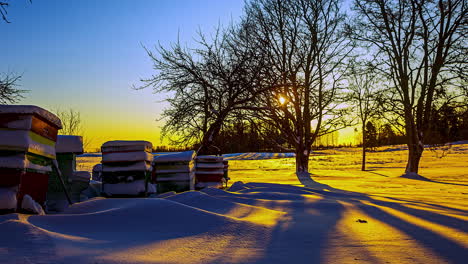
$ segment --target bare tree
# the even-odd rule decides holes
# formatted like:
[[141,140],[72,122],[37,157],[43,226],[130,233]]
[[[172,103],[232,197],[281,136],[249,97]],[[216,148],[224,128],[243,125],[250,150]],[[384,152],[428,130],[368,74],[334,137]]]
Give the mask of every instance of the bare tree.
[[[467,41],[467,0],[389,0],[355,0],[356,19],[352,28],[354,39],[368,44],[369,50],[376,68],[388,81],[389,96],[386,106],[402,121],[406,134],[409,152],[406,173],[418,173],[420,159],[424,149],[425,137],[431,129],[431,114],[437,101],[443,99],[443,95],[466,84],[468,54],[466,45]],[[462,92],[454,95],[451,99],[456,101],[462,97]]]
[[215,137],[217,137],[223,125],[231,120],[236,119],[241,111],[249,108],[252,101],[261,92],[257,89],[263,68],[257,64],[259,54],[249,42],[248,31],[241,27],[232,26],[225,30],[218,30],[212,41],[208,41],[201,32],[199,36],[199,48],[193,49],[183,48],[178,41],[169,49],[159,46],[154,53],[147,49],[147,53],[153,61],[153,66],[157,73],[149,79],[141,80],[146,84],[138,88],[153,87],[155,92],[169,92],[173,96],[167,99],[170,105],[169,109],[165,109],[162,115],[166,122],[162,131],[164,136],[169,136],[173,143],[180,145],[186,145],[200,143],[200,153],[207,152]]
[[376,74],[372,70],[372,68],[360,65],[351,67],[348,79],[349,84],[348,89],[350,90],[349,97],[351,103],[357,107],[357,112],[359,120],[362,126],[362,163],[361,170],[366,171],[366,151],[368,146],[368,142],[366,142],[367,137],[367,130],[366,126],[369,120],[379,115],[380,94],[377,88],[378,82]]
[[86,136],[85,129],[83,125],[80,112],[71,108],[65,110],[58,108],[54,110],[55,114],[59,117],[62,123],[62,129],[58,131],[60,135],[71,135],[82,136],[83,140],[83,147],[85,151],[88,150],[92,142],[90,138]]
[[300,0],[292,1],[270,0],[254,0],[247,4],[246,9],[245,24],[254,28],[254,38],[266,61],[268,66],[266,78],[262,84],[269,88],[256,102],[259,107],[255,114],[260,119],[267,125],[278,128],[287,144],[293,147],[296,154],[296,170],[297,174],[308,173],[308,162],[312,144],[321,135],[335,131],[345,126],[343,117],[345,110],[340,93],[344,70],[344,63],[352,49],[352,43],[342,34],[342,28],[345,17],[340,11],[340,0]]
[[0,72],[0,104],[16,103],[17,102],[24,98],[23,94],[28,91],[26,90],[18,89],[17,87],[19,82],[21,78],[21,75],[5,74],[1,74]]

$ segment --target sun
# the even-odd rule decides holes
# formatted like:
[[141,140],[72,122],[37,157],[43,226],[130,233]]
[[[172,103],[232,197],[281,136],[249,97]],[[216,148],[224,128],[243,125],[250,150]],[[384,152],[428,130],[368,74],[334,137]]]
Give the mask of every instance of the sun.
[[280,95],[278,98],[279,103],[282,105],[284,105],[286,102],[286,98]]

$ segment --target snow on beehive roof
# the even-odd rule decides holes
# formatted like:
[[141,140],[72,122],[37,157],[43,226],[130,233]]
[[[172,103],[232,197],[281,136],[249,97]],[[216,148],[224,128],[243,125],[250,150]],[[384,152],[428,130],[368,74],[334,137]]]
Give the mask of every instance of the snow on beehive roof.
[[73,153],[82,154],[83,152],[83,140],[81,136],[67,135],[60,135],[57,137],[56,148],[56,152],[59,153]]
[[102,147],[116,147],[135,146],[146,146],[150,148],[152,148],[152,143],[147,141],[128,141],[120,140],[116,140],[114,141],[108,141],[103,144]]
[[0,114],[30,114],[39,116],[48,121],[57,127],[61,129],[62,128],[62,124],[60,119],[54,114],[40,107],[32,105],[0,105]]
[[155,163],[172,162],[179,162],[190,161],[194,159],[196,155],[195,151],[183,151],[185,152],[181,152],[163,155],[154,157],[154,161]]

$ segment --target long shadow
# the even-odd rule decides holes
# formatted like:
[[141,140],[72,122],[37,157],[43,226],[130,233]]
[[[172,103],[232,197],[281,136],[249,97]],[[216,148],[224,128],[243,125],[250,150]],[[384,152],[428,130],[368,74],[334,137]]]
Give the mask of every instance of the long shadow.
[[[266,250],[260,259],[255,260],[256,263],[323,263],[322,254],[323,247],[329,238],[329,233],[335,226],[337,221],[341,219],[344,209],[342,205],[336,201],[332,200],[328,203],[316,203],[309,200],[303,195],[307,194],[311,195],[316,194],[310,190],[303,190],[305,188],[288,185],[261,183],[248,183],[243,186],[247,189],[239,190],[235,190],[235,193],[225,193],[215,197],[236,202],[287,212],[286,218],[279,221],[270,231],[268,236],[260,239],[258,242],[260,244],[267,241],[265,246]],[[313,210],[327,213],[322,213],[312,218],[309,210]],[[309,221],[313,218],[313,222]]]
[[431,249],[434,252],[443,257],[451,263],[465,263],[467,255],[467,249],[459,244],[452,241],[430,230],[413,224],[387,213],[380,209],[375,207],[363,205],[359,205],[360,209],[373,218],[382,222],[386,223],[403,232],[408,236],[412,237],[427,248]]
[[[358,197],[357,194],[336,189],[324,184],[318,183],[305,177],[300,180],[308,186],[304,188],[298,186],[264,183],[248,183],[243,186],[247,189],[235,190],[236,194],[228,193],[222,198],[231,200],[240,203],[255,205],[260,201],[262,207],[277,209],[277,205],[287,207],[288,218],[277,224],[271,232],[268,245],[262,259],[254,262],[259,263],[323,263],[327,261],[325,251],[330,241],[330,235],[336,227],[338,221],[342,219],[345,208],[339,201],[347,197]],[[361,257],[368,259],[373,263],[381,263],[371,253],[364,248],[360,248]],[[321,197],[324,199],[312,200],[307,200],[306,195],[312,195]],[[315,215],[310,212],[317,212]]]
[[441,209],[446,210],[448,210],[458,212],[465,214],[468,214],[468,211],[462,209],[445,206],[440,205],[431,203],[417,201],[413,200],[403,199],[398,199],[393,197],[381,196],[387,199],[393,200],[397,202],[403,202],[417,204],[421,204],[423,205]]
[[463,186],[468,186],[468,184],[463,184],[455,183],[445,182],[430,180],[428,181],[430,182],[442,184],[452,185]]
[[376,175],[385,177],[389,177],[389,176],[379,173],[375,172],[372,170],[367,170],[365,171]]
[[[455,228],[464,232],[468,231],[467,222],[460,219],[423,210],[405,207],[400,204],[376,200],[362,193],[353,193],[359,195],[360,199],[355,199],[351,195],[350,200],[371,217],[380,221],[386,223],[403,232],[417,241],[424,246],[433,250],[434,252],[443,257],[451,263],[465,263],[467,256],[467,250],[464,246],[457,243],[428,229],[416,225],[388,213],[379,208],[368,205],[361,202],[363,200],[374,204],[392,208],[413,216],[423,219],[430,222],[434,222],[444,226]],[[318,191],[328,190],[337,191],[341,194],[350,194],[341,190],[333,188],[327,185],[316,182],[311,178],[303,175],[297,177],[307,188],[318,189]],[[319,192],[329,199],[341,196],[329,195]],[[338,198],[337,201],[342,200],[342,198]],[[466,214],[467,211],[460,210]],[[342,201],[351,201],[347,199]]]

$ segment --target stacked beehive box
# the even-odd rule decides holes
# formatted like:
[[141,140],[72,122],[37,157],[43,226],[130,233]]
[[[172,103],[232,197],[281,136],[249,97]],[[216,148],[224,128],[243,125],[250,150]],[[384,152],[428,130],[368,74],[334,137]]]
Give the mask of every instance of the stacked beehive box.
[[153,167],[153,180],[157,183],[158,193],[162,193],[172,191],[179,192],[191,190],[194,190],[195,179],[194,170],[194,158],[196,154],[194,151],[186,151],[184,152],[162,155],[161,155],[154,158]]
[[103,144],[101,148],[102,154],[102,192],[105,196],[114,197],[137,196],[145,196],[150,193],[155,193],[154,187],[151,183],[151,172],[152,168],[151,163],[153,159],[152,150],[152,143],[145,141],[110,141]]
[[211,156],[207,155],[205,156],[198,156],[196,159],[196,177],[197,181],[196,188],[199,189],[208,187],[223,188],[224,179],[225,171],[224,173],[225,166],[223,162],[223,156]]
[[[83,171],[76,171],[76,155],[83,154],[83,140],[81,136],[65,135],[59,135],[57,138],[56,149],[58,166],[61,172],[61,175],[72,202],[79,202],[81,192],[88,187],[90,176],[89,172]],[[47,198],[47,209],[50,211],[61,211],[68,206],[68,202],[63,187],[60,182],[59,176],[57,172],[53,173],[49,179],[49,184]]]
[[49,175],[52,170],[52,162],[56,157],[55,147],[58,130],[62,128],[61,122],[59,118],[46,110],[36,106],[16,105],[0,105],[0,210],[5,211],[34,212],[39,214],[45,204],[48,185]]

